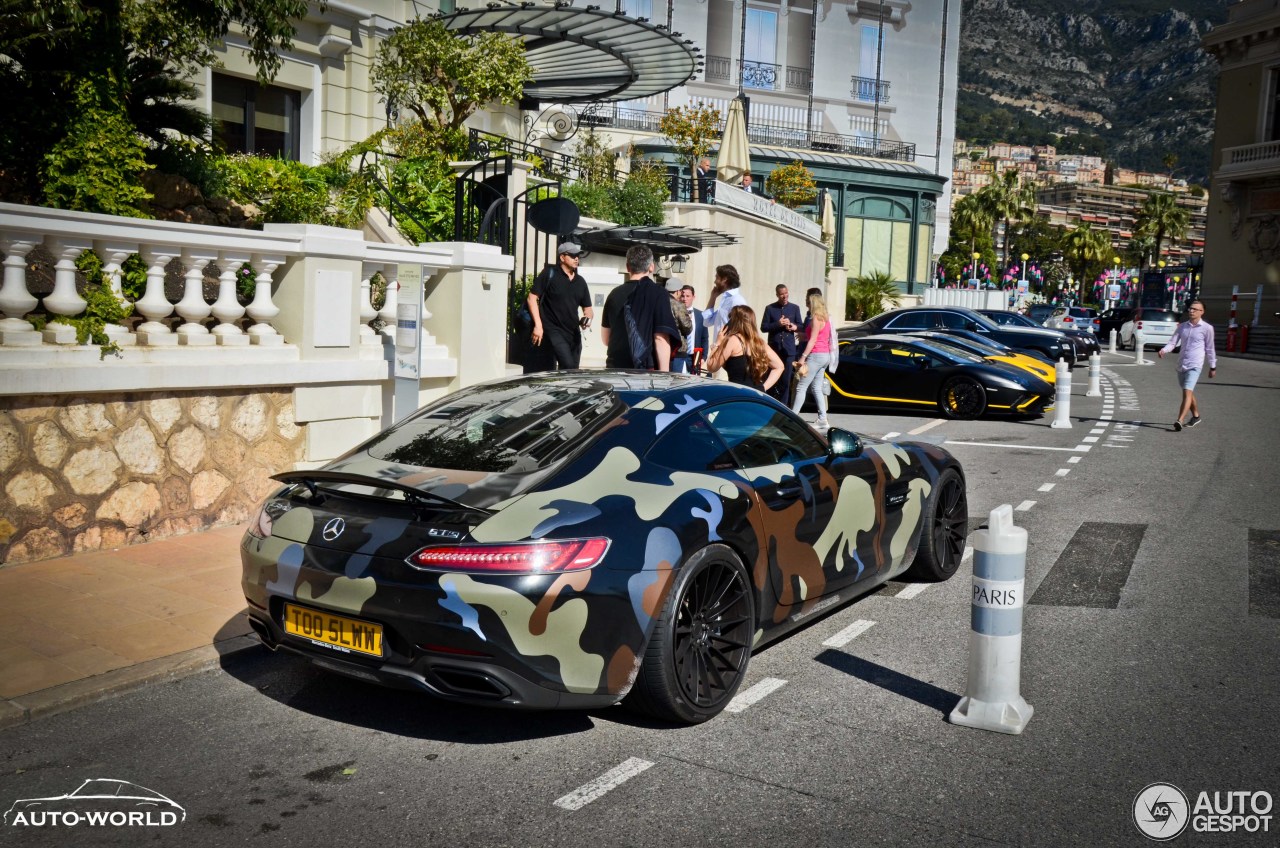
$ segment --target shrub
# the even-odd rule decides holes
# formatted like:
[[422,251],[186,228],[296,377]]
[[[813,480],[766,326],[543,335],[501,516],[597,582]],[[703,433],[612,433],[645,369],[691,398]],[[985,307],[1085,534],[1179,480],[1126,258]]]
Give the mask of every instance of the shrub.
[[151,167],[145,161],[145,145],[122,110],[109,104],[98,92],[98,88],[92,80],[82,80],[76,88],[77,112],[65,135],[43,158],[44,203],[55,208],[141,218],[149,217],[144,209],[151,196],[141,184],[140,175]]
[[773,170],[767,178],[765,190],[778,202],[791,209],[814,202],[817,195],[816,183],[812,174],[803,163],[797,160]]
[[886,301],[892,308],[898,305],[900,292],[888,272],[876,271],[853,278],[848,284],[846,302],[846,319],[855,320],[866,320],[880,314],[886,310]]

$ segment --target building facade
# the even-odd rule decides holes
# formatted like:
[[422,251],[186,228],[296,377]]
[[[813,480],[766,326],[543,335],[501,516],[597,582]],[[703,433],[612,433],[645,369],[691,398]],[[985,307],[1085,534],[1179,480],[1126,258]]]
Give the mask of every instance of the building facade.
[[[1205,256],[1201,296],[1210,302],[1211,314],[1225,316],[1233,287],[1239,287],[1243,301],[1251,300],[1260,286],[1263,294],[1257,313],[1260,325],[1276,326],[1280,300],[1280,7],[1270,0],[1244,0],[1229,7],[1227,22],[1212,29],[1201,44],[1220,64]],[[1253,315],[1241,315],[1241,324],[1252,320]]]

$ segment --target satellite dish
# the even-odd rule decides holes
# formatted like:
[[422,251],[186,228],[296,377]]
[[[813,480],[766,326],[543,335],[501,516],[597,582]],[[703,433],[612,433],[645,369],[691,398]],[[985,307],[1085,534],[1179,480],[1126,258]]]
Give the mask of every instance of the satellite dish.
[[578,225],[581,215],[575,203],[566,198],[555,197],[542,200],[530,205],[527,210],[527,223],[537,231],[562,237],[570,235]]

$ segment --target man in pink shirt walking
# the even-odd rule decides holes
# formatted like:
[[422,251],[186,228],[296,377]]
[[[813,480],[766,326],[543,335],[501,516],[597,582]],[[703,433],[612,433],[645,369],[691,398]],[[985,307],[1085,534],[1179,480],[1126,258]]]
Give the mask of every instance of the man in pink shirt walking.
[[1214,346],[1214,333],[1212,325],[1202,320],[1204,309],[1203,302],[1196,300],[1188,305],[1188,321],[1181,323],[1168,343],[1158,351],[1158,356],[1162,358],[1180,344],[1181,352],[1177,370],[1182,396],[1178,416],[1174,423],[1174,431],[1181,431],[1184,426],[1183,420],[1190,411],[1191,417],[1186,423],[1186,427],[1196,426],[1201,420],[1198,404],[1193,390],[1207,358],[1209,367],[1209,377],[1214,379],[1216,371],[1216,354]]

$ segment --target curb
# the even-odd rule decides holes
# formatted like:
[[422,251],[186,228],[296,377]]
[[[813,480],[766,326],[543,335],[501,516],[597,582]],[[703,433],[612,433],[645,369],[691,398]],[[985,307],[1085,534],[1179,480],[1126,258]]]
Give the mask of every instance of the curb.
[[114,670],[88,678],[70,682],[7,700],[0,700],[0,730],[31,723],[37,719],[73,710],[112,697],[134,691],[152,683],[179,679],[217,668],[223,659],[263,645],[256,635],[241,635],[205,646]]

